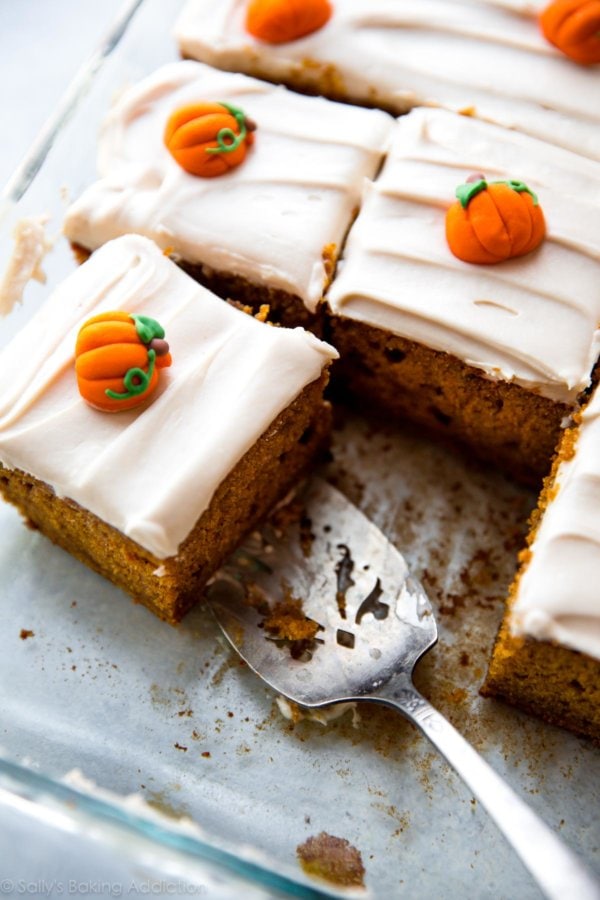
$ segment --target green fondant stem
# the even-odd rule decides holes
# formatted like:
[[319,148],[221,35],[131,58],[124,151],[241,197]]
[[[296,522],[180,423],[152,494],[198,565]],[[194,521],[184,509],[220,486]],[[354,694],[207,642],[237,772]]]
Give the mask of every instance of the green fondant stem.
[[110,389],[106,389],[105,393],[109,398],[120,401],[123,401],[142,394],[147,390],[154,372],[156,356],[156,352],[152,349],[148,351],[148,372],[138,367],[130,368],[126,373],[123,380],[127,391],[123,393],[119,393],[115,392]]
[[206,148],[206,152],[210,154],[225,153],[231,153],[239,147],[247,137],[247,130],[245,122],[245,114],[241,109],[232,105],[220,101],[221,105],[228,110],[231,115],[236,119],[240,132],[237,136],[231,128],[224,128],[219,131],[217,135],[217,147]]
[[[484,178],[475,182],[468,182],[460,185],[456,188],[455,195],[460,202],[463,209],[466,209],[470,201],[478,194],[487,188],[488,184]],[[538,197],[523,181],[514,180],[498,180],[490,183],[493,184],[506,184],[515,191],[519,193],[524,192],[529,194],[532,198],[534,207],[538,205]]]
[[165,332],[161,325],[154,319],[144,315],[134,314],[130,314],[130,317],[134,322],[138,336],[143,344],[150,344],[152,340],[156,338],[161,339],[165,338]]
[[506,184],[518,193],[522,192],[527,193],[532,197],[533,205],[538,206],[538,198],[535,192],[532,191],[524,182],[517,180],[500,180],[492,183],[496,184]]
[[456,188],[455,195],[460,202],[463,209],[466,209],[471,199],[487,188],[487,182],[483,179],[473,182],[468,182],[460,185]]

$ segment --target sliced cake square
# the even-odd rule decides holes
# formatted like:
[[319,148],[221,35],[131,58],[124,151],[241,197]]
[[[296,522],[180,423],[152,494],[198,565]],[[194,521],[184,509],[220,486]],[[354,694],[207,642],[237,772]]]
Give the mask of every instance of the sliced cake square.
[[[191,273],[216,292],[255,306],[268,302],[273,319],[290,323],[313,322],[325,288],[329,284],[344,237],[357,211],[364,177],[373,177],[380,165],[394,121],[386,114],[302,96],[241,75],[225,73],[194,62],[179,62],[165,66],[121,96],[104,122],[99,145],[100,178],[68,210],[63,230],[73,243],[91,251],[120,234],[133,232],[145,235],[169,252]],[[200,162],[208,160],[210,177],[188,173],[166,147],[165,134],[171,116],[206,102],[228,107],[245,117],[247,137],[244,158],[217,146],[218,130],[207,140],[212,121],[225,121],[222,117],[198,114],[196,122],[183,122],[176,138],[181,144],[207,142]],[[214,177],[213,163],[229,170]],[[224,142],[232,142],[235,135],[230,128]]]
[[[0,356],[0,489],[31,523],[54,541],[168,621],[175,622],[201,597],[203,585],[241,539],[304,472],[327,441],[330,415],[322,395],[334,349],[300,328],[291,330],[265,324],[217,298],[178,268],[148,239],[133,235],[109,242],[63,282]],[[150,351],[122,334],[127,316],[141,316],[142,327],[160,323],[170,347],[172,365],[160,369],[157,389],[139,407],[112,412],[99,411],[98,405],[116,406],[151,372]],[[111,334],[97,336],[93,330],[85,348],[80,337],[75,374],[76,341],[84,323],[110,312]],[[126,378],[123,353],[128,360],[134,351],[149,359],[145,369],[134,359]],[[115,377],[110,400],[104,401],[103,377]],[[85,353],[97,349],[92,365]],[[155,354],[165,351],[160,339]]]
[[[331,339],[342,355],[340,374],[355,393],[400,417],[407,417],[461,441],[524,480],[538,480],[548,472],[564,418],[574,410],[579,395],[589,384],[600,346],[600,165],[516,132],[442,110],[417,109],[397,121],[393,145],[379,179],[368,184],[362,210],[349,235],[339,273],[327,296],[331,314]],[[461,261],[450,251],[445,234],[446,209],[454,202],[455,188],[473,173],[486,175],[490,182],[520,178],[536,194],[546,219],[546,236],[538,250],[489,266]]]

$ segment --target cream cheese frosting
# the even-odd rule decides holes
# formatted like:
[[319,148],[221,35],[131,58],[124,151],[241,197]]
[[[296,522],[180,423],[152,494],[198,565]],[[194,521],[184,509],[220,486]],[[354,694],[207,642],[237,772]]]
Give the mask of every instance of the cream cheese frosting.
[[[59,496],[73,500],[162,559],[173,556],[211,501],[216,489],[276,418],[337,355],[334,349],[302,329],[275,328],[261,323],[214,296],[179,269],[150,241],[134,234],[108,243],[64,281],[0,355],[0,461],[6,468],[18,468],[49,484]],[[113,310],[142,313],[158,320],[165,329],[173,359],[172,367],[161,370],[160,384],[151,402],[135,410],[108,415],[89,407],[79,395],[74,369],[75,340],[80,327],[90,316]]]
[[[300,95],[244,76],[221,72],[192,61],[169,64],[123,94],[108,115],[99,140],[99,167],[101,178],[68,209],[64,227],[68,239],[92,250],[118,235],[135,231],[152,239],[163,249],[170,248],[187,262],[238,275],[255,284],[282,290],[301,298],[309,310],[315,311],[327,283],[326,248],[341,245],[356,211],[364,178],[374,176],[381,162],[394,121],[387,114]],[[224,101],[241,107],[258,125],[254,143],[243,164],[226,175],[208,179],[190,175],[177,164],[164,146],[163,135],[167,119],[176,108],[201,100]]]
[[0,316],[8,315],[16,305],[22,303],[23,294],[28,282],[32,279],[45,285],[46,277],[42,267],[43,259],[53,246],[53,240],[47,236],[45,227],[50,219],[46,213],[41,215],[22,218],[17,222],[13,232],[14,247],[5,272],[0,281]]
[[[514,381],[553,400],[571,403],[588,384],[600,347],[600,164],[503,128],[443,110],[421,108],[398,120],[390,154],[377,181],[368,184],[362,210],[351,230],[337,276],[327,298],[333,313],[355,319],[451,354],[495,379]],[[472,173],[483,172],[490,181],[515,178],[526,182],[538,195],[547,222],[547,236],[541,247],[528,255],[491,266],[465,264],[450,253],[445,236],[445,210],[454,200],[455,188]]]
[[246,0],[189,0],[176,23],[175,32],[182,54],[227,69],[242,71],[278,82],[304,86],[312,84],[322,92],[402,113],[417,105],[440,105],[456,111],[471,109],[480,117],[528,133],[600,160],[600,73],[597,67],[581,67],[566,58],[542,37],[536,17],[546,0],[341,0],[335,0],[333,15],[323,28],[299,40],[275,46],[257,41],[245,29]]
[[545,510],[531,549],[531,557],[519,581],[516,598],[510,613],[510,627],[513,634],[558,643],[600,659],[600,519],[598,513],[600,506],[600,390],[596,389],[591,401],[582,414],[574,456],[560,464],[555,481],[553,498]]

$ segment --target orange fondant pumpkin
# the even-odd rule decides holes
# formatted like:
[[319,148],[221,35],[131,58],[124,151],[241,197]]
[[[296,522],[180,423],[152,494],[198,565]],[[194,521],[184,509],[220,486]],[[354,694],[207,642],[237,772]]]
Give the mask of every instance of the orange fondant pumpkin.
[[600,0],[553,0],[540,16],[540,23],[542,31],[547,40],[576,62],[586,65],[600,63]]
[[75,366],[79,390],[83,398],[95,408],[109,412],[128,410],[144,402],[157,386],[159,368],[171,366],[171,358],[162,327],[154,319],[118,311],[100,314],[87,320],[78,333],[75,355],[76,359]]
[[248,146],[253,143],[255,124],[245,116],[242,110],[229,104],[213,102],[202,102],[178,108],[170,117],[165,130],[164,141],[167,148],[179,165],[190,174],[207,178],[223,175],[243,162],[246,156]]
[[493,264],[528,253],[538,247],[545,235],[545,220],[536,196],[526,185],[518,181],[493,182],[489,184],[478,175],[475,180],[459,186],[456,191],[457,201],[448,209],[446,217],[446,234],[448,243],[453,254],[465,262],[483,264]]
[[256,38],[266,43],[277,44],[289,42],[307,35],[323,27],[332,15],[333,9],[329,0],[251,0],[247,8],[246,23],[247,31]]

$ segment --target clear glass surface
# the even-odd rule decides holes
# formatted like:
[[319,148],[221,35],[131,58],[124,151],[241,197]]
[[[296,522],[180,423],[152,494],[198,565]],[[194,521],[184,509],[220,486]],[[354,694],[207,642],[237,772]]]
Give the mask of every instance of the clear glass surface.
[[[41,870],[61,855],[60,879],[94,877],[95,872],[124,882],[134,870],[158,879],[172,872],[182,896],[190,885],[203,886],[208,896],[315,896],[296,861],[296,845],[323,831],[349,840],[362,853],[368,887],[376,897],[536,898],[539,892],[465,788],[410,725],[386,710],[363,707],[355,724],[350,714],[326,727],[316,722],[289,723],[280,715],[273,696],[229,651],[206,610],[198,608],[176,629],[165,624],[22,523],[14,509],[0,504],[0,747],[0,841],[9,879],[18,879],[28,840]],[[333,459],[325,471],[397,544],[430,594],[439,621],[440,642],[418,668],[417,686],[593,868],[599,869],[600,754],[595,746],[478,695],[534,496],[496,474],[427,441],[412,430],[369,424],[349,411],[341,411],[334,434]],[[68,121],[62,123],[47,158],[20,202],[6,206],[0,249],[2,268],[11,250],[11,227],[22,216],[48,213],[57,244],[45,263],[48,285],[29,284],[24,303],[0,324],[2,346],[76,263],[59,229],[65,205],[94,179],[96,138],[101,119],[117,91],[178,56],[170,31],[181,0],[145,0]],[[100,794],[88,786],[72,795],[61,781],[74,768],[111,795]],[[136,793],[164,816],[155,820],[117,800]],[[202,829],[189,835],[177,821],[188,816]]]

